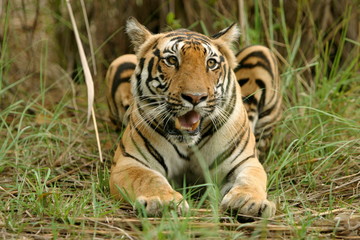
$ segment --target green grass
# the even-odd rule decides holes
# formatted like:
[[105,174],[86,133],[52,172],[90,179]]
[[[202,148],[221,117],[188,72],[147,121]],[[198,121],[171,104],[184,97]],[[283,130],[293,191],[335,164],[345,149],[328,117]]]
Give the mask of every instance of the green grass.
[[[11,69],[25,50],[9,48],[15,35],[9,35],[10,8],[2,20],[3,26],[0,63],[0,236],[4,239],[21,238],[48,239],[74,238],[85,239],[91,238],[142,239],[227,239],[276,237],[281,238],[306,239],[330,238],[359,234],[359,228],[351,228],[360,222],[360,100],[359,49],[360,43],[347,38],[344,31],[341,35],[335,53],[331,53],[333,41],[324,44],[320,34],[314,50],[316,58],[310,64],[299,59],[301,28],[298,24],[295,30],[289,30],[284,18],[285,10],[279,7],[279,19],[274,17],[266,22],[270,30],[268,35],[273,41],[274,31],[283,35],[286,53],[280,62],[284,99],[284,110],[283,119],[277,127],[268,156],[264,164],[269,176],[269,197],[277,203],[278,209],[275,218],[242,224],[218,211],[219,195],[217,187],[209,183],[205,192],[198,200],[190,197],[198,192],[200,186],[182,189],[192,210],[184,216],[178,216],[174,211],[165,211],[163,216],[158,218],[143,217],[144,213],[136,213],[129,204],[118,202],[110,198],[108,182],[110,161],[119,135],[107,124],[105,115],[106,109],[104,98],[98,96],[96,105],[105,164],[99,162],[93,126],[85,126],[85,85],[67,86],[65,93],[56,104],[48,104],[47,100],[52,98],[52,84],[47,82],[46,72],[49,67],[50,55],[48,41],[39,42],[41,51],[38,60],[38,74],[13,75]],[[266,37],[264,33],[255,34],[265,26],[260,12],[257,12],[254,24],[250,26],[246,38],[256,43],[265,42]],[[343,47],[346,42],[352,43],[353,50],[347,59],[341,59]],[[22,86],[29,81],[38,86],[38,90],[30,96]],[[230,21],[217,12],[220,25]],[[314,72],[309,80],[305,72],[311,68]],[[203,21],[198,21],[203,30],[207,31]],[[342,22],[343,30],[347,27],[346,17]],[[64,73],[63,79],[69,77]],[[77,96],[72,88],[76,88]]]

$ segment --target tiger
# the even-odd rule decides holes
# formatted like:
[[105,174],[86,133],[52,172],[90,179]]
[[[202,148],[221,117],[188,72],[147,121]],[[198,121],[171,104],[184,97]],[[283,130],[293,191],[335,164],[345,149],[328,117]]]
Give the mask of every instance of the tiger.
[[119,57],[112,62],[106,74],[106,97],[109,110],[109,118],[112,123],[117,127],[115,128],[121,129],[122,126],[127,124],[127,120],[126,113],[128,109],[131,104],[133,96],[131,92],[131,88],[130,79],[135,69],[137,62],[137,57],[133,54],[126,54]]
[[185,29],[181,29],[155,34],[151,32],[131,16],[126,23],[126,31],[134,47],[135,55],[128,54],[121,56],[112,62],[106,75],[107,97],[111,119],[119,127],[125,127],[112,160],[109,183],[111,195],[117,199],[139,204],[144,208],[148,216],[156,216],[161,214],[165,206],[173,208],[180,213],[189,212],[189,205],[183,195],[173,189],[170,183],[193,185],[206,182],[206,173],[216,180],[221,194],[220,209],[228,213],[234,213],[251,217],[271,217],[275,215],[276,205],[267,199],[267,176],[263,166],[259,160],[259,151],[265,149],[272,135],[273,129],[281,114],[280,80],[275,57],[267,47],[255,45],[245,48],[235,55],[232,49],[240,34],[238,26],[233,24],[210,37]]

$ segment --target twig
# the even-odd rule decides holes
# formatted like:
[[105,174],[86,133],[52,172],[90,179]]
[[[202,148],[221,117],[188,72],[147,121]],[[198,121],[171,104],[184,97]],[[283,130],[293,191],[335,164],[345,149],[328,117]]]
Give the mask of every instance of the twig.
[[90,218],[84,218],[90,221],[94,222],[98,224],[103,225],[110,228],[115,229],[121,232],[127,237],[132,240],[134,240],[134,238],[133,238],[124,230],[118,227],[113,226],[102,222],[96,221]]
[[10,192],[2,187],[0,185],[0,190],[4,191],[6,193],[12,197],[15,198],[16,196],[12,194],[15,192]]
[[100,162],[103,163],[103,159],[101,147],[99,134],[97,124],[95,112],[93,106],[92,109],[92,116],[95,132],[96,139],[98,148],[99,150],[99,154]]
[[322,216],[331,214],[339,212],[346,210],[349,210],[346,208],[338,208],[340,209],[335,209],[319,213],[315,213],[310,216],[316,217],[314,216]]
[[335,179],[331,180],[332,182],[336,182],[340,180],[344,180],[343,179],[355,177],[355,176],[360,175],[360,171],[354,174],[349,175],[340,177]]

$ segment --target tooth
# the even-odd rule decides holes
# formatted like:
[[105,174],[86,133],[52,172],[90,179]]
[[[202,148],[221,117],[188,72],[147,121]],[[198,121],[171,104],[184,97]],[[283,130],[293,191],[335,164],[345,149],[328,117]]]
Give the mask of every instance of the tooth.
[[180,122],[178,118],[176,118],[175,121],[175,128],[180,130],[182,128]]
[[192,129],[190,130],[194,131],[196,128],[197,130],[197,128],[199,125],[200,121],[198,121],[192,125]]

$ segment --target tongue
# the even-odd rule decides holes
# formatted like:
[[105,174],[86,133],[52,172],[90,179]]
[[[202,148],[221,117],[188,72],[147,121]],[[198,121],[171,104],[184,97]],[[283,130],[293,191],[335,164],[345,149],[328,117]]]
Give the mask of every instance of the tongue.
[[189,111],[189,112],[182,116],[178,117],[178,122],[180,126],[177,126],[177,128],[185,129],[189,129],[194,130],[196,129],[200,120],[200,114],[194,111]]

